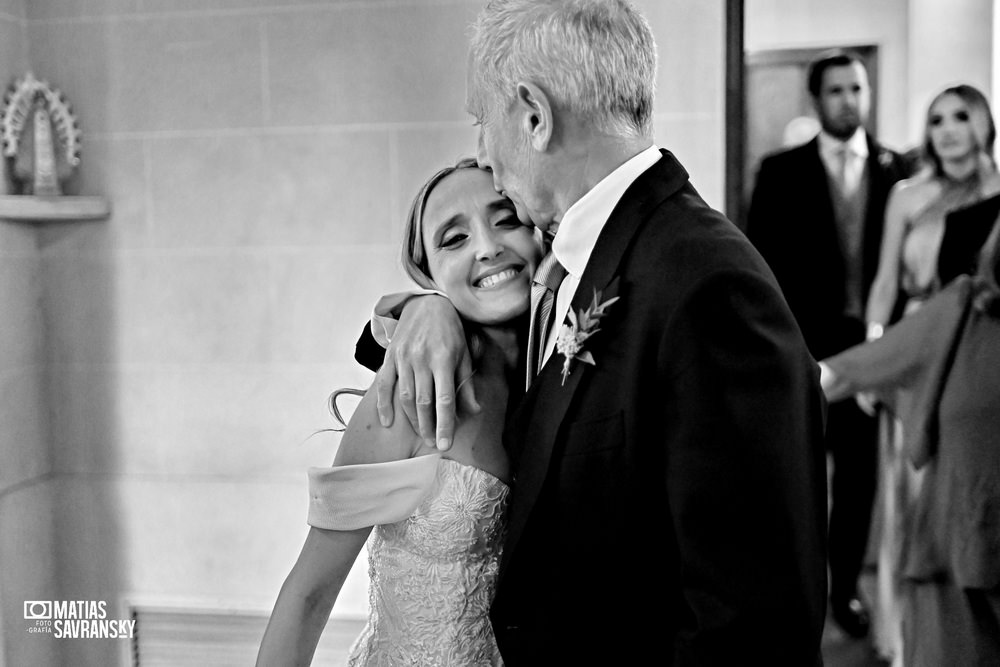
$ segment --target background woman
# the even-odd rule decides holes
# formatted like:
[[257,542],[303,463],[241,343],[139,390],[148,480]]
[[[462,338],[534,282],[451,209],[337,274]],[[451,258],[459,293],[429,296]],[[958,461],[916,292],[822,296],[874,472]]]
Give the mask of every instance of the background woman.
[[853,348],[821,362],[823,388],[831,402],[861,391],[874,391],[903,424],[905,462],[925,473],[913,506],[913,516],[901,556],[904,664],[910,667],[946,665],[1000,665],[1000,372],[1000,224],[996,223],[983,248],[976,277],[961,276],[931,299],[916,313],[888,329],[880,340]]
[[911,311],[939,287],[936,280],[936,260],[947,213],[976,202],[1000,190],[1000,182],[994,156],[996,130],[989,104],[984,95],[974,87],[964,84],[947,88],[935,97],[928,108],[923,148],[926,168],[914,177],[899,182],[894,188],[888,203],[879,267],[867,306],[866,319],[873,334],[906,312]]
[[[869,297],[866,313],[869,340],[877,338],[888,324],[913,311],[940,287],[937,277],[937,260],[947,213],[972,204],[1000,190],[1000,182],[994,157],[995,126],[988,101],[978,89],[964,84],[946,88],[934,98],[928,108],[923,145],[925,169],[912,178],[897,182],[888,200],[879,267]],[[878,536],[878,586],[873,618],[875,646],[884,657],[899,660],[901,639],[898,564],[914,498],[919,489],[920,477],[905,465],[900,454],[900,423],[883,415],[880,429],[879,486],[873,533]]]
[[518,376],[521,334],[529,304],[530,278],[543,252],[532,227],[520,224],[511,201],[494,191],[492,176],[469,158],[433,176],[414,199],[406,229],[403,262],[408,273],[421,286],[445,292],[464,320],[476,364],[472,380],[482,411],[460,417],[452,447],[444,454],[425,444],[404,417],[396,419],[390,429],[379,426],[374,389],[370,389],[354,411],[331,469],[310,469],[310,530],[298,560],[282,587],[258,654],[258,665],[308,664],[347,574],[369,535],[370,613],[368,623],[351,650],[348,665],[424,664],[470,666],[502,664],[488,616],[505,528],[504,515],[509,488],[509,465],[501,440],[510,379]]

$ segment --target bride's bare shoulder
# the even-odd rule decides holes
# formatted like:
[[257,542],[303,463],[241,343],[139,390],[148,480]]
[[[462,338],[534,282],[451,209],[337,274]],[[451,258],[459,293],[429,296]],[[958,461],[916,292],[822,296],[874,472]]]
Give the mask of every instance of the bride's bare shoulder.
[[420,439],[411,426],[399,402],[398,396],[394,398],[394,413],[395,417],[391,426],[383,427],[379,421],[377,409],[377,395],[373,384],[365,393],[351,415],[336,454],[334,465],[345,465],[379,463],[409,458],[413,456],[420,445]]

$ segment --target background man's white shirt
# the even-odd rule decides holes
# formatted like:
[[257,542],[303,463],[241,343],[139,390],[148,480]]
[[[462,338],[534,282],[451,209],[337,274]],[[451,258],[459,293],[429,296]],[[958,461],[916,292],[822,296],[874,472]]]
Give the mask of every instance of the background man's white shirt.
[[863,127],[859,127],[848,140],[842,141],[821,130],[818,136],[820,155],[828,174],[839,180],[839,160],[838,153],[843,147],[847,147],[846,182],[846,192],[851,193],[856,191],[862,177],[864,166],[869,154],[866,133]]

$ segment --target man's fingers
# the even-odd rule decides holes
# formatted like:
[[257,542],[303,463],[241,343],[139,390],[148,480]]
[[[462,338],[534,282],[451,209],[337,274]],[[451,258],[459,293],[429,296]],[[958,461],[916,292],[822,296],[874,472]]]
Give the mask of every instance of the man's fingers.
[[376,376],[377,410],[380,422],[383,427],[388,427],[392,425],[394,419],[393,400],[393,394],[397,379],[395,367],[391,360],[387,363],[383,363]]
[[[401,404],[394,410],[404,412],[414,430],[429,446],[450,447],[453,440],[456,423],[456,365],[460,365],[462,374],[457,376],[458,381],[471,374],[467,346],[461,321],[450,302],[438,296],[428,296],[410,300],[402,311],[386,360],[394,369],[380,374],[378,390],[380,420],[391,414],[394,397]],[[479,407],[470,388],[462,390],[471,413],[478,411]]]
[[435,434],[434,389],[433,376],[428,373],[422,373],[415,378],[416,384],[416,409],[418,424],[417,432],[426,441],[429,446],[434,446]]
[[447,375],[436,379],[436,445],[439,450],[448,450],[452,445],[456,421],[455,406],[455,390],[453,378]]
[[458,369],[458,375],[460,382],[457,388],[457,400],[460,411],[464,414],[475,414],[479,412],[481,408],[476,398],[475,394],[474,383],[472,380],[473,371],[470,356],[467,351],[463,356]]
[[414,387],[414,379],[411,373],[411,369],[407,368],[405,372],[401,373],[398,380],[398,394],[400,405],[405,415],[415,432],[418,432],[419,424],[416,403],[416,391]]

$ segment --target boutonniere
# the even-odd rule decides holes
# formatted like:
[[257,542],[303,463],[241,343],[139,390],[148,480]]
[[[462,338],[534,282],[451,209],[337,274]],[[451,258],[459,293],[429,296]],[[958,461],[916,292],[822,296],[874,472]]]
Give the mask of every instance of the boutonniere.
[[591,305],[587,308],[575,313],[572,308],[568,311],[569,324],[563,324],[559,332],[556,342],[556,351],[564,356],[564,361],[562,371],[562,382],[563,386],[571,370],[571,364],[575,360],[592,365],[597,365],[590,351],[584,349],[585,342],[600,330],[599,321],[606,314],[606,310],[620,298],[616,296],[601,303],[601,292],[595,289]]

